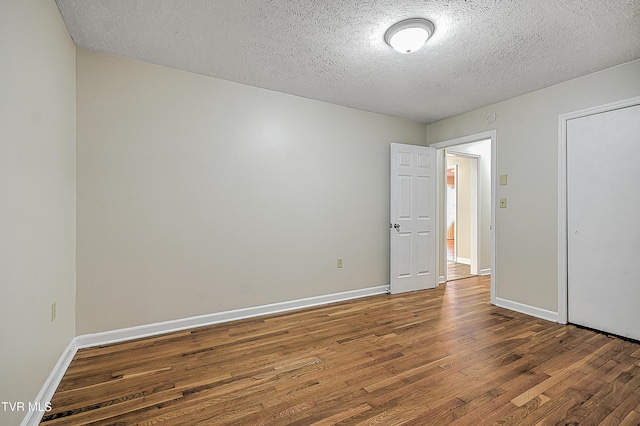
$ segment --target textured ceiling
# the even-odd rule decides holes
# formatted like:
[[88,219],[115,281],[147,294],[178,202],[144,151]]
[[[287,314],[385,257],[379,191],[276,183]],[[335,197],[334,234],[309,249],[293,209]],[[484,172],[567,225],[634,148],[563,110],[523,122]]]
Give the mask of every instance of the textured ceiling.
[[[640,0],[331,0],[56,0],[72,38],[78,47],[122,56],[309,98],[428,123],[639,58],[640,54]],[[423,17],[432,20],[437,28],[423,50],[410,55],[396,53],[384,41],[384,31],[395,22],[409,17]]]

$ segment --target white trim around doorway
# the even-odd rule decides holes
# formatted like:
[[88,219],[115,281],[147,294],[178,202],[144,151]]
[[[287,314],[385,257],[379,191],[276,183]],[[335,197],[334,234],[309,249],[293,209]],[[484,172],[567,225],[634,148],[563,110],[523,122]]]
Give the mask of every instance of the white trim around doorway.
[[[453,147],[457,145],[461,145],[490,139],[491,143],[491,234],[491,271],[490,296],[492,304],[496,305],[496,262],[495,237],[496,233],[495,218],[497,174],[496,136],[496,130],[492,130],[485,132],[479,133],[448,140],[431,144],[429,146],[437,149]],[[440,268],[440,250],[442,234],[440,225],[436,229],[436,238],[438,242],[437,267]],[[436,222],[440,224],[440,211],[441,207],[439,204],[436,213]],[[437,174],[438,179],[442,179],[441,173]],[[437,182],[438,188],[441,188],[441,182]],[[438,196],[438,204],[441,202]],[[483,270],[485,275],[487,270]],[[438,276],[442,276],[439,271]]]

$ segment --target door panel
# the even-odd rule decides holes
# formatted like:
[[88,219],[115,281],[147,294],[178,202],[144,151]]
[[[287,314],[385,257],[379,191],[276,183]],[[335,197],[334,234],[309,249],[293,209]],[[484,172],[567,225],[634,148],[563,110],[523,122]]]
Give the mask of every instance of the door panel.
[[412,216],[412,177],[405,175],[399,175],[398,178],[400,187],[399,202],[399,210],[398,215],[400,219],[410,220]]
[[397,265],[396,274],[399,278],[410,277],[412,269],[412,239],[410,233],[398,233],[397,238],[397,252],[398,258]]
[[640,340],[640,284],[636,267],[640,254],[640,191],[638,187],[640,180],[640,105],[569,120],[567,124],[567,204],[568,314],[569,322]]
[[436,287],[435,259],[436,255],[435,222],[436,193],[435,178],[435,149],[410,145],[391,144],[390,211],[391,225],[391,292],[396,293]]
[[416,271],[418,275],[422,275],[429,274],[431,270],[430,258],[432,255],[430,248],[432,244],[431,238],[432,236],[430,232],[418,232],[417,235],[418,240],[416,252]]

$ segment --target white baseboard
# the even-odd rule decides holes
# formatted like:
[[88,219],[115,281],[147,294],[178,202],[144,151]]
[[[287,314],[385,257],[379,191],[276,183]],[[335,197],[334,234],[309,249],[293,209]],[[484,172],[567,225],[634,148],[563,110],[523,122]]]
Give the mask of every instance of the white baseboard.
[[495,301],[495,305],[504,308],[508,309],[552,322],[558,322],[559,318],[558,313],[551,311],[516,302],[496,297]]
[[[77,351],[76,339],[74,337],[60,357],[49,376],[42,387],[34,402],[41,407],[46,407],[46,404],[50,402],[58,386]],[[34,426],[39,424],[45,413],[44,411],[28,411],[20,426]]]
[[438,279],[438,284],[442,284],[446,283],[446,280],[444,276],[439,276]]
[[479,275],[483,276],[487,275],[491,275],[491,268],[485,268],[487,269],[482,269],[479,271]]
[[233,310],[144,325],[90,334],[81,335],[76,338],[77,349],[103,345],[152,336],[192,328],[243,319],[295,310],[353,299],[388,293],[389,285],[380,286],[313,297],[247,308]]
[[456,257],[456,258],[455,262],[467,265],[471,265],[471,260],[467,258],[460,257]]

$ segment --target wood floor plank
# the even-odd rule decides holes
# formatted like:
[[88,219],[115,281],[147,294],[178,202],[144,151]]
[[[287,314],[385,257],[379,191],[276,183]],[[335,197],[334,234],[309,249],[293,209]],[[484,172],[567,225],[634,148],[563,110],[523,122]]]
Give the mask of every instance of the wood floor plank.
[[620,422],[619,426],[636,426],[640,425],[640,412],[636,412],[635,410],[631,412]]
[[395,295],[382,295],[287,313],[218,324],[122,343],[80,350],[74,357],[51,402],[53,409],[42,419],[42,425],[241,425],[368,425],[603,424],[640,425],[640,344],[577,327],[556,324],[493,306],[489,303],[489,277],[473,277],[441,285],[438,289]]

